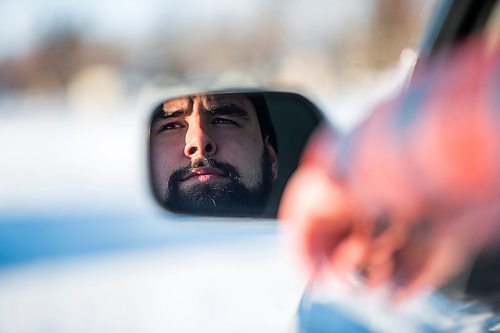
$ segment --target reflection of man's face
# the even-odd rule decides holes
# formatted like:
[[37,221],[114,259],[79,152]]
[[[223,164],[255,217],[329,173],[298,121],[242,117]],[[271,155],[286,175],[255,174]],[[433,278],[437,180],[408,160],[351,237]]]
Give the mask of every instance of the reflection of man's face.
[[257,214],[261,212],[269,194],[272,181],[276,178],[277,166],[276,153],[270,144],[263,141],[255,108],[249,99],[241,95],[229,94],[227,95],[206,95],[173,99],[163,103],[163,115],[152,124],[151,137],[152,175],[155,188],[161,201],[169,208],[188,213],[245,214]]

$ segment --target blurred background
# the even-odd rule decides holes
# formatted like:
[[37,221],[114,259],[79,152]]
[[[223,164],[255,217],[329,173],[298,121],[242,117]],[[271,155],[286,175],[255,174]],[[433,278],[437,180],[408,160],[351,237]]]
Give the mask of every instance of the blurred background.
[[0,16],[4,26],[0,33],[0,108],[2,116],[31,113],[123,112],[124,106],[147,86],[162,86],[171,87],[194,84],[210,87],[236,83],[240,85],[294,87],[326,100],[350,90],[374,78],[374,74],[397,64],[403,49],[416,49],[435,0],[318,0],[314,1],[296,0],[189,1],[159,0],[137,1],[54,1],[2,0],[0,4]]

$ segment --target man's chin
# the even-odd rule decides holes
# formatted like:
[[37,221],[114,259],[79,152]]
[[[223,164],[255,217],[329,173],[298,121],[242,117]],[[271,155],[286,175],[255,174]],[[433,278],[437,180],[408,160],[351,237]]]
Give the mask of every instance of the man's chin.
[[165,202],[166,207],[180,213],[225,216],[257,216],[261,214],[265,203],[265,196],[260,193],[253,193],[243,187],[232,182],[217,182],[202,182],[191,184],[184,184],[178,187]]

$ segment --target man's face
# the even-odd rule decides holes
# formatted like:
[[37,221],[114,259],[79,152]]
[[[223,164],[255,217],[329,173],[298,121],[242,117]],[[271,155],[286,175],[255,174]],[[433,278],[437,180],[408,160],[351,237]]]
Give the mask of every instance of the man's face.
[[277,166],[276,153],[270,144],[263,141],[256,112],[250,100],[242,95],[230,94],[226,95],[206,95],[173,99],[163,103],[163,115],[153,122],[151,132],[152,174],[156,192],[160,199],[167,207],[183,212],[209,214],[238,214],[257,213],[262,210],[270,190],[272,181],[276,178]]

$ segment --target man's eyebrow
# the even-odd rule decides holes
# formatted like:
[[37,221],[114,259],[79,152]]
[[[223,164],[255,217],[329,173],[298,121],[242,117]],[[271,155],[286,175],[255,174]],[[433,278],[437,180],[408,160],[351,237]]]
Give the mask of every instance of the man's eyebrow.
[[[237,117],[243,119],[250,120],[249,113],[241,107],[233,103],[228,103],[230,104],[225,104],[213,106],[205,110],[207,112],[213,115],[222,116],[226,116]],[[162,120],[179,117],[188,114],[188,110],[182,109],[165,110],[160,106],[155,112],[153,119],[153,123]]]
[[185,114],[186,114],[186,110],[182,109],[177,109],[165,111],[163,108],[156,110],[154,117],[153,118],[153,123],[158,121],[181,116]]
[[206,111],[211,114],[213,115],[224,116],[228,116],[240,118],[247,120],[250,120],[249,113],[241,107],[235,104],[229,103],[231,104],[226,104],[213,106],[207,109]]
[[165,119],[169,118],[173,118],[181,116],[185,114],[186,114],[186,110],[182,109],[178,109],[174,110],[164,110],[163,114],[161,117]]

